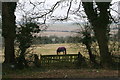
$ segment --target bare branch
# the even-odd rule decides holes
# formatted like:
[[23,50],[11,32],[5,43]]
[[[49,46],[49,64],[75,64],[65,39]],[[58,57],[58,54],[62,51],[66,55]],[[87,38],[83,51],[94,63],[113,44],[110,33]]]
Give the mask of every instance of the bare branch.
[[111,14],[109,12],[109,16],[111,20],[115,23],[118,23],[120,21],[117,21],[113,18]]
[[70,3],[69,7],[67,11],[67,16],[63,18],[60,18],[54,19],[52,20],[62,21],[67,20],[69,15],[72,4],[72,1],[74,0],[71,0]]
[[43,15],[31,18],[32,19],[41,18],[47,15],[48,14],[52,13],[55,9],[57,5],[60,5],[58,4],[62,2],[63,1],[58,1],[58,3],[57,1],[55,5],[54,3],[54,5],[49,11],[44,14]]
[[78,9],[74,12],[78,12],[79,11],[81,6],[81,2],[79,2],[79,4]]
[[110,7],[111,10],[117,13],[118,13],[119,16],[120,14],[118,11],[117,11],[111,8]]

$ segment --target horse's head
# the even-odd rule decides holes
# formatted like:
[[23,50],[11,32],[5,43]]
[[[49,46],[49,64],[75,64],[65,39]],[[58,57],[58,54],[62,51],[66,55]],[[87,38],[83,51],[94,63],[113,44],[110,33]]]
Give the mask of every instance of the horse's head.
[[61,52],[65,53],[66,55],[66,48],[64,47],[58,47],[57,52],[57,54]]

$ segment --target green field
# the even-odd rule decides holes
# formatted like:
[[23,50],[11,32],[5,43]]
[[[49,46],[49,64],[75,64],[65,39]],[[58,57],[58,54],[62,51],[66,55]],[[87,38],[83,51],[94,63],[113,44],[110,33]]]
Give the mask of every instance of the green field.
[[[33,53],[37,53],[39,56],[39,54],[44,55],[56,55],[57,53],[56,54],[56,50],[58,47],[62,47],[62,46],[66,47],[67,51],[67,54],[78,54],[79,51],[83,56],[88,57],[89,57],[88,53],[85,46],[79,43],[73,44],[75,43],[62,43],[60,44],[47,44],[33,45],[34,46]],[[118,43],[116,43],[115,47],[114,44],[110,42],[111,44],[110,43],[109,48],[110,46],[113,51],[114,49],[117,50],[113,52],[113,54],[120,55],[119,52],[120,54],[119,50],[120,51],[118,47]],[[4,55],[4,50],[0,52],[0,63],[2,61],[3,62],[4,57],[3,53]],[[92,47],[95,49],[96,47],[97,51],[99,51],[98,48],[99,47],[95,44],[94,43]],[[98,55],[99,52],[93,52]],[[59,54],[64,54],[62,52]]]
[[[56,50],[58,47],[63,47],[64,46],[67,50],[67,54],[78,54],[78,52],[81,52],[82,55],[86,57],[88,57],[87,51],[86,51],[85,47],[80,44],[79,45],[78,47],[76,44],[70,43],[63,43],[61,44],[44,44],[38,45],[34,45],[33,53],[35,53],[39,55],[39,54],[44,55],[57,55]],[[2,51],[2,55],[0,57],[2,57],[1,59],[3,60],[0,60],[1,61],[3,62],[4,57],[3,59],[3,53],[5,51]],[[64,54],[62,52],[59,54]]]
[[[72,44],[67,44],[63,43],[65,44],[47,44],[41,45],[37,45],[34,51],[34,53],[40,54],[43,55],[56,55],[56,50],[58,47],[62,47],[62,46],[66,47],[67,51],[67,54],[78,54],[78,52],[81,52],[82,55],[88,56],[87,51],[86,51],[84,46],[80,45],[82,46],[75,46],[77,45],[70,43]],[[64,54],[62,52],[59,54]]]

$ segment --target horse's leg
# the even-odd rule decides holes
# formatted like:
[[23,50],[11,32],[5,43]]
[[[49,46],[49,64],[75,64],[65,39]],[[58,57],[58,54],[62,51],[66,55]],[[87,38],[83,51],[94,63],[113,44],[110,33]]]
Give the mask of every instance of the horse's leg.
[[62,50],[63,54],[65,54],[64,50],[63,52]]
[[57,51],[57,55],[61,52]]
[[66,54],[66,48],[65,50],[65,56]]

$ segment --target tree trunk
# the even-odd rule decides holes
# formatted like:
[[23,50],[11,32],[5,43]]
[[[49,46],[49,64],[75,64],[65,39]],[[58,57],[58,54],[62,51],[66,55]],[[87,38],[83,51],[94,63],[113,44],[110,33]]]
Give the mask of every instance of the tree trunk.
[[16,2],[11,2],[13,3],[9,2],[3,2],[2,5],[2,31],[3,33],[2,34],[4,38],[5,46],[5,50],[4,55],[5,53],[5,59],[4,63],[14,63],[15,61],[14,47],[14,43],[15,35],[16,34],[15,31],[16,26],[15,25],[15,17],[14,13],[16,6]]
[[[95,33],[98,43],[100,51],[100,55],[101,65],[104,67],[110,67],[112,63],[112,60],[110,52],[109,54],[108,43],[108,37],[106,35],[107,31],[106,33],[106,29],[102,29],[99,27],[93,31],[95,31]],[[101,22],[101,24],[102,24],[102,23]]]
[[117,35],[118,38],[118,42],[120,42],[120,25],[118,25],[119,27]]
[[4,63],[14,63],[15,61],[14,48],[14,39],[12,38],[13,39],[9,38],[5,38],[5,59]]
[[99,46],[100,53],[100,57],[101,63],[103,67],[110,67],[112,59],[111,60],[111,55],[108,50],[108,38],[106,37],[108,37],[107,33],[108,34],[107,30],[109,22],[110,22],[109,19],[108,10],[110,2],[96,2],[97,5],[100,12],[101,13],[97,13],[95,9],[94,10],[93,5],[94,7],[93,2],[83,2],[83,5],[84,9],[89,21],[93,27],[93,29],[95,33],[95,35],[97,39]]
[[91,47],[88,43],[88,45],[86,45],[86,47],[88,51],[90,59],[90,61],[94,63],[94,64],[98,64],[97,63],[95,59],[95,57],[92,53]]

